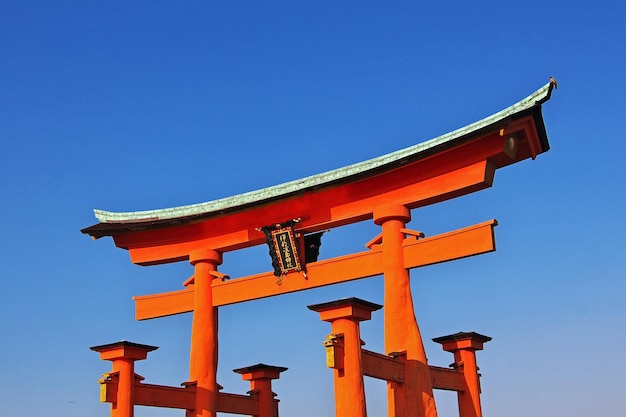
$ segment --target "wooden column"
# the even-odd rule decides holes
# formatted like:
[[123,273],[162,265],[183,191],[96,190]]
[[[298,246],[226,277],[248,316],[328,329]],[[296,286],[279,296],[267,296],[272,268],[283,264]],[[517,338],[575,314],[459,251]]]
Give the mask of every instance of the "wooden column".
[[415,317],[410,285],[409,271],[404,267],[404,257],[402,245],[405,238],[405,225],[410,219],[410,211],[403,205],[387,205],[374,210],[374,222],[382,227],[383,267],[384,271],[384,307],[385,349],[387,354],[406,352],[406,376],[404,385],[393,382],[388,382],[388,417],[435,417],[437,414],[428,364],[419,328]]
[[312,310],[320,313],[320,319],[331,323],[332,335],[334,345],[328,345],[326,349],[338,349],[340,353],[334,351],[329,354],[334,356],[328,365],[334,368],[334,382],[336,417],[367,417],[363,372],[363,364],[361,352],[361,342],[359,321],[370,320],[372,311],[379,310],[383,306],[355,298],[349,298],[326,303],[307,306]]
[[442,344],[443,350],[454,353],[454,365],[463,375],[464,389],[458,393],[459,417],[482,417],[480,397],[480,377],[476,360],[476,350],[482,350],[484,343],[490,341],[491,337],[486,336],[473,332],[462,332],[433,339],[437,343]]
[[212,249],[201,249],[190,252],[189,262],[194,266],[194,313],[192,327],[190,362],[190,380],[196,383],[196,399],[194,416],[201,417],[216,417],[217,407],[217,383],[216,378],[218,353],[217,320],[217,308],[213,306],[212,285],[213,273],[222,261],[220,254]]
[[148,352],[158,349],[157,347],[124,341],[114,343],[91,347],[90,349],[100,353],[100,359],[112,361],[112,372],[106,376],[117,378],[117,394],[114,401],[111,406],[110,417],[133,417],[135,401],[134,399],[135,387],[134,361],[146,359]]
[[254,398],[258,398],[259,404],[258,414],[255,414],[255,417],[278,417],[277,401],[274,398],[276,394],[272,390],[272,380],[279,379],[281,373],[289,368],[272,366],[263,364],[258,364],[253,366],[232,370],[236,373],[241,374],[243,380],[250,381],[250,393]]

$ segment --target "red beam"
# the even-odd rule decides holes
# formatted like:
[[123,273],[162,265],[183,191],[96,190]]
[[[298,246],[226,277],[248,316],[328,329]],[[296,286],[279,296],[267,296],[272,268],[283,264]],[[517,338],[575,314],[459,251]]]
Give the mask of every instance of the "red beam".
[[237,394],[218,393],[217,408],[217,412],[245,415],[258,415],[259,411],[259,400],[250,396]]
[[465,391],[465,386],[462,372],[452,369],[433,366],[429,366],[429,369],[433,388],[436,389],[447,390],[459,392]]
[[135,383],[135,405],[162,407],[180,409],[195,409],[195,389],[148,384]]
[[[280,286],[276,284],[276,278],[271,272],[225,281],[215,280],[213,284],[213,298],[215,306],[226,305],[329,285],[378,275],[382,275],[382,246],[374,245],[371,250],[317,262],[307,265],[308,280],[300,274],[289,274]],[[404,246],[405,268],[409,269],[494,251],[495,245],[493,230],[497,223],[494,219],[486,222],[450,232],[418,240],[413,237],[405,239]],[[133,297],[136,303],[136,320],[142,320],[193,311],[193,286],[189,285],[187,289],[178,291]]]
[[133,263],[147,265],[171,262],[187,259],[191,251],[201,248],[209,248],[222,252],[235,250],[263,243],[266,237],[256,228],[300,217],[303,221],[297,225],[298,230],[313,232],[365,220],[372,217],[373,210],[383,201],[387,204],[396,204],[414,208],[445,200],[492,186],[495,167],[484,157],[502,148],[502,139],[498,136],[492,141],[480,143],[482,152],[472,154],[473,160],[467,161],[461,153],[456,159],[449,156],[423,160],[375,176],[339,186],[310,191],[288,198],[196,222],[175,227],[121,234],[113,236],[117,246],[128,249]]
[[[379,353],[361,349],[362,357],[363,375],[390,382],[403,383],[405,379],[405,362]],[[433,366],[429,366],[432,386],[435,389],[447,390],[461,392],[465,390],[463,374],[458,370]]]
[[361,349],[362,359],[363,375],[391,382],[403,383],[405,379],[405,363],[397,359],[381,354],[363,349]]
[[[166,386],[162,385],[146,384],[136,382],[134,387],[135,391],[135,401],[134,405],[160,407],[178,409],[187,409],[191,410],[195,408],[195,399],[196,391],[194,386],[187,388]],[[224,393],[218,392],[217,397],[217,412],[246,415],[254,415],[258,414],[259,404],[259,399],[246,395]],[[101,402],[115,403],[117,400],[117,391],[118,385],[116,381],[112,380],[106,380],[101,383]]]

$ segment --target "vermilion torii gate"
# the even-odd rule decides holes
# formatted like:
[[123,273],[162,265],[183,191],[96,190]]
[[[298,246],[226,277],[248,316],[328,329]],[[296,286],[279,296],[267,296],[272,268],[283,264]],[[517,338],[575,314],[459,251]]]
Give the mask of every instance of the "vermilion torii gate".
[[[117,213],[95,210],[99,223],[81,230],[95,238],[111,236],[118,247],[128,250],[133,264],[154,265],[187,260],[194,266],[194,275],[184,282],[184,290],[134,297],[138,321],[193,311],[190,362],[190,380],[184,388],[144,385],[134,373],[133,362],[144,358],[154,347],[125,342],[93,347],[104,359],[113,361],[113,371],[102,378],[102,400],[113,403],[111,416],[130,417],[136,404],[187,409],[187,416],[215,416],[217,412],[239,413],[267,417],[278,415],[269,382],[286,369],[261,364],[238,370],[253,386],[254,398],[220,393],[216,379],[218,342],[217,309],[221,306],[379,275],[384,275],[384,318],[385,356],[362,350],[356,340],[359,321],[368,319],[377,306],[357,299],[347,305],[338,302],[309,306],[332,324],[334,337],[326,341],[333,354],[328,366],[335,368],[337,416],[365,416],[364,393],[357,388],[363,375],[381,378],[388,381],[388,416],[401,417],[437,416],[432,388],[458,391],[461,417],[481,416],[474,352],[491,338],[470,332],[435,339],[455,355],[456,368],[451,370],[429,366],[414,311],[409,278],[409,269],[494,251],[493,220],[432,237],[405,228],[413,210],[492,186],[496,169],[539,155],[549,149],[540,106],[551,97],[552,85],[548,83],[525,99],[492,116],[432,140],[364,162],[262,190],[195,205],[139,212]],[[261,228],[291,222],[295,235],[295,252],[302,264],[302,270],[290,272],[284,280],[276,281],[276,271],[232,279],[217,270],[224,253],[264,243],[267,237]],[[331,259],[305,260],[300,249],[306,235],[368,219],[381,227],[381,233],[367,243],[365,251]]]

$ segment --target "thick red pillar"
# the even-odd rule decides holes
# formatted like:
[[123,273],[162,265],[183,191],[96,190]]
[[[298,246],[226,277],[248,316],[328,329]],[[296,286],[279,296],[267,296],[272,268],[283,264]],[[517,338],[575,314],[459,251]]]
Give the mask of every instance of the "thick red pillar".
[[190,380],[196,383],[196,399],[194,415],[198,417],[215,417],[217,408],[217,383],[216,379],[218,348],[217,325],[217,308],[213,306],[212,287],[213,273],[222,261],[221,256],[218,252],[211,249],[201,249],[190,252],[189,262],[194,266],[194,311],[192,329],[190,360]]
[[374,222],[382,227],[382,239],[385,295],[384,296],[384,307],[385,349],[387,354],[406,352],[406,375],[404,384],[388,382],[388,417],[436,417],[437,415],[431,380],[422,339],[415,316],[410,284],[409,271],[405,268],[402,244],[405,238],[405,225],[411,219],[409,210],[403,205],[387,205],[374,210]]
[[480,397],[480,382],[475,351],[483,349],[483,344],[493,338],[473,332],[460,332],[455,334],[441,337],[433,339],[434,342],[442,344],[443,350],[454,353],[454,366],[463,374],[464,386],[465,390],[458,392],[459,417],[482,417]]
[[[334,373],[334,382],[336,417],[367,417],[363,372],[361,348],[360,328],[359,321],[370,320],[372,311],[379,310],[383,306],[355,298],[349,298],[326,303],[308,306],[308,308],[320,314],[320,319],[331,323],[332,336],[338,339],[336,348],[342,349],[344,355],[338,354],[338,364],[333,361]],[[333,345],[326,349],[335,349]]]
[[133,417],[134,413],[134,398],[135,384],[134,361],[146,359],[148,352],[158,349],[157,347],[124,341],[91,347],[90,349],[100,353],[100,359],[112,361],[112,370],[111,374],[117,375],[117,396],[111,407],[110,417]]

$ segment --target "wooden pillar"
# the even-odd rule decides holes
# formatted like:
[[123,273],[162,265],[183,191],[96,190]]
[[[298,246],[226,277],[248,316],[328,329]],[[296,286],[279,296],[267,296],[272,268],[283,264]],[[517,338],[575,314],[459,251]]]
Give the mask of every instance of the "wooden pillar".
[[473,332],[462,332],[433,339],[437,343],[442,344],[443,350],[454,353],[454,366],[463,374],[464,390],[458,392],[459,417],[482,417],[480,397],[480,377],[476,360],[476,350],[482,350],[484,343],[490,341],[491,337],[486,336]]
[[253,397],[259,398],[259,410],[255,417],[278,417],[277,402],[274,398],[276,394],[272,390],[272,380],[279,379],[281,373],[289,368],[272,366],[263,364],[258,364],[253,366],[232,370],[236,373],[241,374],[243,380],[250,381],[250,391]]
[[366,403],[363,376],[363,364],[362,360],[360,330],[359,321],[370,320],[372,311],[379,310],[383,306],[355,298],[349,298],[326,303],[307,306],[312,310],[320,313],[320,319],[331,323],[332,336],[337,339],[337,346],[327,346],[327,349],[340,349],[341,353],[333,352],[329,354],[334,355],[330,365],[334,368],[334,384],[336,417],[366,417]]
[[117,377],[117,393],[114,403],[112,401],[110,417],[133,417],[135,400],[134,402],[135,382],[134,361],[146,359],[148,352],[158,349],[157,347],[124,341],[114,343],[91,347],[90,349],[100,353],[100,359],[112,361],[112,370],[111,375],[115,374]]
[[403,244],[405,237],[404,227],[411,218],[409,209],[401,205],[387,205],[374,210],[374,222],[382,227],[383,264],[384,272],[384,307],[385,349],[387,354],[406,352],[406,376],[404,385],[393,382],[388,382],[388,417],[436,417],[437,413],[426,355],[415,315],[410,285],[409,271],[404,267]]
[[212,285],[213,273],[222,261],[220,254],[212,249],[201,249],[190,252],[189,262],[194,266],[194,313],[192,327],[190,362],[190,380],[196,383],[196,398],[194,416],[201,417],[215,417],[217,408],[217,383],[216,378],[218,353],[217,320],[217,308],[213,306]]

